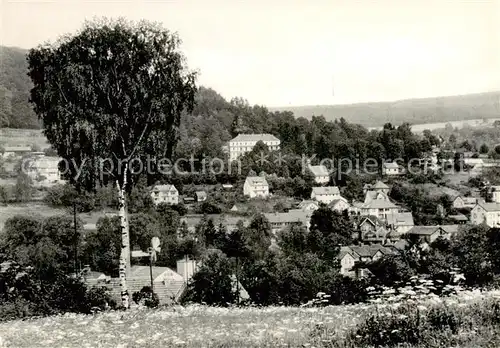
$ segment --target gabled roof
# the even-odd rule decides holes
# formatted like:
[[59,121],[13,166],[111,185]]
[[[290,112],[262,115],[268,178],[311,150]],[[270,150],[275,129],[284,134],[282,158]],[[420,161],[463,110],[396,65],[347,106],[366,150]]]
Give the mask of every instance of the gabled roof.
[[456,199],[461,199],[464,203],[469,204],[473,204],[477,203],[477,198],[473,197],[458,196],[452,201],[458,200]]
[[31,147],[29,146],[8,146],[4,147],[5,152],[31,152]]
[[398,169],[399,167],[399,165],[397,163],[393,162],[387,162],[383,164],[383,167],[389,169]]
[[370,223],[374,226],[382,226],[383,224],[383,223],[378,217],[371,215],[366,215],[368,216],[363,216],[360,221],[359,224],[360,225],[365,224],[363,223],[368,222]]
[[283,213],[268,213],[264,214],[270,223],[286,223],[301,222],[305,224],[308,223],[311,217],[312,213],[298,209],[293,209]]
[[[182,280],[183,279],[181,275],[171,269],[167,267],[157,267],[155,266],[151,269],[154,282],[155,281],[162,281],[159,279],[164,277]],[[151,275],[150,274],[150,266],[132,266],[130,270],[130,278],[137,279],[150,279]]]
[[280,141],[278,138],[271,134],[240,134],[233,138],[230,142],[230,143],[235,142],[240,142],[244,141],[249,142],[253,142],[264,141],[262,142],[271,141]]
[[445,232],[450,234],[454,234],[458,233],[459,229],[459,225],[455,225],[451,224],[453,225],[441,225],[440,228]]
[[489,212],[495,212],[500,211],[500,203],[492,203],[478,202],[477,205],[478,206],[482,207],[485,210]]
[[409,234],[412,234],[425,236],[429,236],[439,231],[441,227],[437,226],[414,226],[414,227],[410,229]]
[[371,189],[389,189],[390,187],[381,181],[377,181],[374,185],[371,186]]
[[178,194],[178,191],[174,185],[168,184],[166,185],[156,185],[154,186],[152,191],[157,192],[177,192]]
[[350,255],[352,257],[356,260],[359,260],[359,256],[354,252],[353,252],[349,246],[342,246],[340,249],[339,255],[337,256],[339,260],[342,260],[346,255]]
[[205,191],[198,191],[195,193],[198,199],[200,198],[204,198],[208,196],[207,195]]
[[414,225],[414,221],[413,216],[411,212],[400,212],[396,217],[395,225],[398,226],[412,226]]
[[313,200],[304,200],[300,202],[298,206],[299,208],[303,208],[307,206],[307,205],[314,204],[316,206],[318,206],[318,202]]
[[247,177],[245,182],[251,185],[262,185],[267,186],[268,184],[265,178],[266,177],[254,176],[251,176]]
[[325,187],[314,187],[312,188],[312,192],[316,195],[340,195],[340,191],[338,187],[336,186],[327,186]]
[[342,202],[346,203],[350,206],[346,199],[342,197],[338,198],[340,199],[335,199],[328,204],[329,207],[334,207],[336,205],[340,202]]
[[383,209],[398,208],[398,206],[391,202],[392,201],[377,199],[375,199],[367,203],[363,204],[362,209]]
[[452,215],[449,215],[448,218],[458,221],[468,221],[468,219],[465,215],[461,214],[456,214]]
[[317,165],[315,166],[309,165],[309,169],[310,169],[314,176],[318,177],[323,176],[329,176],[329,173],[327,168],[323,165]]

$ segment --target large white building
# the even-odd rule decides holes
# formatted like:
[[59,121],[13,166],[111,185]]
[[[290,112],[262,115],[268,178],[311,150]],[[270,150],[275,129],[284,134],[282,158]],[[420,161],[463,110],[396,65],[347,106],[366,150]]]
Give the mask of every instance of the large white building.
[[311,196],[311,200],[315,200],[319,202],[321,202],[325,204],[329,204],[333,201],[338,199],[343,200],[347,202],[347,200],[340,195],[340,191],[338,187],[336,186],[327,186],[325,187],[313,187],[312,189]]
[[280,149],[280,140],[273,135],[269,134],[240,134],[229,141],[227,149],[229,151],[229,155],[230,161],[234,161],[239,157],[251,151],[256,144],[261,141],[268,146],[269,150],[276,151]]
[[269,187],[265,177],[257,176],[250,176],[246,178],[243,189],[245,196],[252,198],[259,197],[264,198],[269,196]]

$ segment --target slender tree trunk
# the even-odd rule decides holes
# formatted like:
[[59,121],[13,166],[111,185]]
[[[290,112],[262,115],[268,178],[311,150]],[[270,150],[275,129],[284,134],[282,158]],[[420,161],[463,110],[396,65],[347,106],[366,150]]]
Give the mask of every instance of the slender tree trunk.
[[129,299],[129,294],[127,286],[127,276],[130,270],[130,255],[129,232],[128,218],[126,208],[126,202],[125,189],[127,181],[127,172],[128,168],[126,164],[123,182],[121,187],[117,179],[117,183],[119,206],[119,212],[121,231],[122,242],[119,267],[119,274],[121,293],[122,306],[126,309],[130,308]]

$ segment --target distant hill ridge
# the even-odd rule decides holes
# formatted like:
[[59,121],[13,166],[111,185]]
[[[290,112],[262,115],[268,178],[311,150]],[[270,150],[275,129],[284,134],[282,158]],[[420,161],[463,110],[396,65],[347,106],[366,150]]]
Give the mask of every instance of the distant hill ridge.
[[427,98],[409,99],[387,102],[374,102],[338,105],[323,105],[270,107],[271,111],[282,111],[287,110],[293,112],[295,116],[310,119],[314,116],[323,115],[328,122],[343,117],[349,122],[362,124],[367,127],[377,127],[389,122],[399,125],[404,122],[415,124],[458,121],[500,117],[500,91],[464,95]]
[[[412,99],[390,102],[363,103],[346,105],[329,105],[267,108],[272,111],[278,111],[288,110],[293,112],[296,117],[304,117],[310,120],[313,115],[322,115],[329,121],[343,117],[347,122],[360,124],[366,127],[377,127],[389,122],[398,125],[404,122],[415,124],[458,121],[486,118],[500,118],[500,92],[496,92],[434,98]],[[26,58],[27,50],[17,48],[0,46],[0,127],[31,129],[40,129],[40,124],[29,102],[29,92],[32,86],[31,81],[27,75],[27,63]]]

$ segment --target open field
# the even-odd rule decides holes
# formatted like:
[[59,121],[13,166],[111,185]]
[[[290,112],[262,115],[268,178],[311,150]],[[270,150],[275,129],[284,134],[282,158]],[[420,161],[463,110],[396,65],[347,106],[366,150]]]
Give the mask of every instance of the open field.
[[[494,305],[498,299],[498,292],[484,293],[474,291],[447,298],[430,298],[418,300],[408,307],[408,316],[399,314],[407,303],[364,304],[315,308],[268,307],[264,308],[219,308],[200,306],[174,307],[152,310],[135,308],[126,312],[110,312],[94,315],[78,315],[74,314],[22,321],[0,323],[0,347],[33,347],[35,341],[37,347],[233,347],[367,347],[354,342],[350,333],[364,323],[367,316],[379,313],[380,320],[403,320],[416,314],[412,311],[421,313],[420,325],[433,325],[425,319],[435,309],[451,311],[461,318],[458,331],[454,333],[441,327],[434,332],[431,327],[421,328],[432,341],[411,345],[400,345],[400,347],[440,347],[444,343],[448,347],[500,347],[500,333],[489,325],[496,324],[496,318],[489,317],[490,305]],[[385,328],[381,323],[380,330]]]
[[[2,230],[6,221],[10,218],[16,215],[40,215],[44,217],[55,216],[53,215],[69,214],[71,213],[71,209],[53,208],[41,203],[29,203],[25,204],[12,204],[5,206],[0,207],[0,231]],[[99,218],[105,216],[105,212],[94,212],[90,213],[82,213],[77,216],[82,220],[84,224],[95,224]]]

